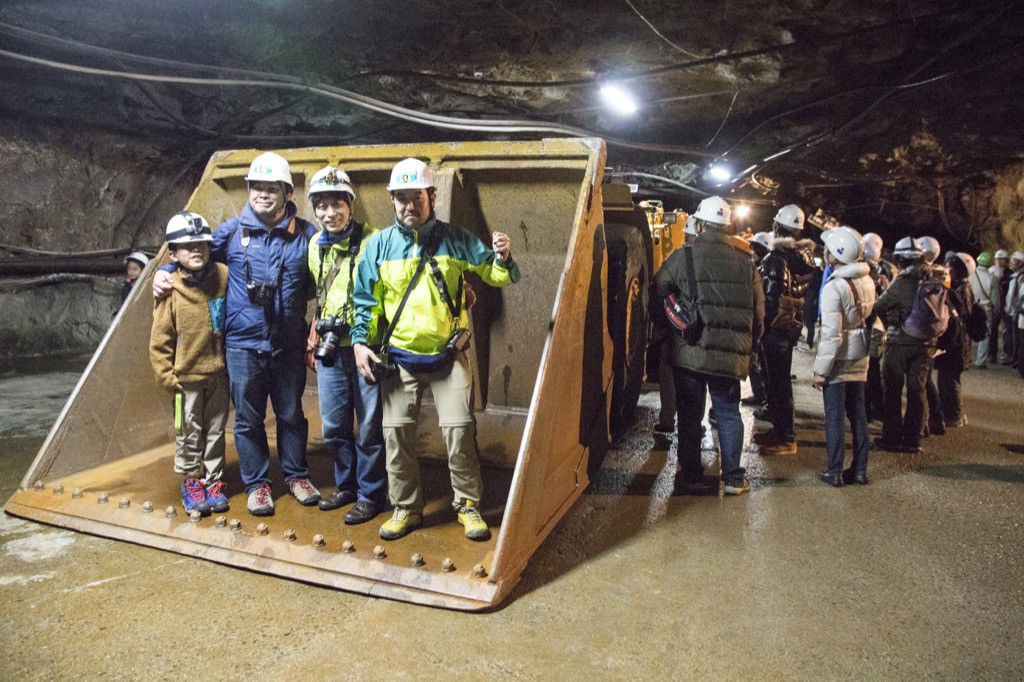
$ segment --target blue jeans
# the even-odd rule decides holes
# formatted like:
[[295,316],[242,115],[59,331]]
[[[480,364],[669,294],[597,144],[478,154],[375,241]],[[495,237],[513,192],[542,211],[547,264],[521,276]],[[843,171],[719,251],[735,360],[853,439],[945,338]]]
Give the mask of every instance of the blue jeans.
[[680,477],[686,480],[693,480],[702,476],[701,459],[701,424],[705,411],[705,395],[710,390],[712,404],[715,414],[721,452],[722,481],[741,481],[746,471],[740,464],[743,443],[744,429],[739,410],[740,384],[738,379],[700,373],[684,368],[672,367],[676,393],[678,425],[677,454],[680,466]]
[[[335,481],[339,490],[358,491],[358,499],[384,507],[388,506],[384,442],[381,420],[382,412],[379,386],[365,381],[356,370],[352,347],[339,347],[335,365],[331,368],[318,363],[317,375],[320,411],[323,425],[323,438],[334,461]],[[358,438],[353,433],[353,413],[358,421]]]
[[845,417],[849,418],[852,434],[853,460],[850,468],[856,473],[866,473],[868,460],[869,436],[865,400],[865,382],[839,382],[827,384],[823,390],[825,417],[826,450],[828,455],[828,471],[830,475],[840,475],[844,465]]
[[236,411],[234,430],[235,444],[238,455],[241,477],[247,493],[264,484],[270,484],[269,471],[270,456],[265,424],[268,397],[276,415],[277,450],[284,479],[308,477],[306,454],[308,423],[303,413],[302,396],[305,388],[306,372],[302,353],[298,351],[285,351],[275,354],[251,350],[227,348],[226,355],[231,395]]

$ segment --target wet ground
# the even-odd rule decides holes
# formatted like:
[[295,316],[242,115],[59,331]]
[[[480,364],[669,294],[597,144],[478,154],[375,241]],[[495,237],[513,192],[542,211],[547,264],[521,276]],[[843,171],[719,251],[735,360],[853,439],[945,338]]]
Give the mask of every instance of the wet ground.
[[[484,614],[450,612],[323,589],[167,553],[0,516],[0,679],[154,679],[310,676],[327,679],[431,679],[460,676],[524,679],[817,678],[949,678],[1020,679],[1024,673],[1024,382],[1006,369],[967,372],[964,379],[969,425],[927,442],[923,456],[872,453],[869,487],[829,488],[815,478],[824,463],[821,397],[802,381],[797,387],[800,451],[796,457],[766,459],[750,449],[743,456],[752,482],[751,494],[737,498],[680,496],[673,491],[674,447],[650,435],[658,404],[657,391],[644,393],[637,425],[620,448],[611,451],[589,490],[536,553],[504,606]],[[0,373],[0,499],[13,493],[85,362],[74,358],[59,366],[27,364]],[[798,352],[794,372],[806,377],[809,357]]]

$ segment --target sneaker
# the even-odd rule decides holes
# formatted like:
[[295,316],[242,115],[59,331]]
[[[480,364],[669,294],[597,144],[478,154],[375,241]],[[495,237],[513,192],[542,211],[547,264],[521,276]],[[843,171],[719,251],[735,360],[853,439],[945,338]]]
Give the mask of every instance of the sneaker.
[[274,505],[269,484],[263,484],[248,494],[247,507],[250,514],[256,516],[269,516],[274,514]]
[[195,511],[199,511],[203,516],[207,516],[212,512],[207,501],[204,487],[200,479],[192,477],[185,479],[181,487],[182,501],[185,511],[189,513]]
[[818,473],[818,479],[836,488],[842,487],[844,483],[842,474],[833,474],[827,471]]
[[380,527],[379,534],[382,539],[387,540],[395,540],[408,534],[417,528],[422,524],[422,515],[404,508],[395,507],[393,516]]
[[466,537],[471,540],[478,541],[485,541],[491,538],[491,533],[486,523],[481,516],[476,502],[466,500],[458,509],[458,521],[464,527]]
[[220,480],[207,487],[205,493],[207,502],[210,507],[212,513],[222,513],[229,510],[229,501],[225,493],[226,486]]
[[726,481],[724,485],[724,495],[740,495],[749,491],[750,487],[748,479],[744,477],[737,480]]
[[307,478],[291,478],[286,481],[289,493],[303,506],[312,506],[316,505],[320,502],[321,498],[320,492],[315,488]]
[[788,442],[785,441],[760,447],[761,456],[781,456],[796,455],[798,450],[797,442]]

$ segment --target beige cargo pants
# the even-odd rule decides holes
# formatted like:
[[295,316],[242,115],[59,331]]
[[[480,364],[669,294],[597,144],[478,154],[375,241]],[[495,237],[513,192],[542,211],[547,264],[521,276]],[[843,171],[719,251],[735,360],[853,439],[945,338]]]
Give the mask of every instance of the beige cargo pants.
[[395,506],[421,513],[425,504],[422,490],[416,441],[417,423],[424,391],[429,388],[432,394],[448,456],[451,482],[456,506],[467,500],[480,502],[483,487],[476,443],[476,427],[472,409],[472,369],[466,353],[459,353],[450,369],[435,373],[413,375],[401,367],[398,374],[387,378],[382,383],[382,418],[386,449],[390,501]]
[[207,487],[220,480],[223,476],[225,459],[225,430],[230,405],[228,377],[224,375],[201,382],[183,384],[183,395],[181,433],[176,435],[176,447],[174,461],[174,471],[187,477],[201,478]]

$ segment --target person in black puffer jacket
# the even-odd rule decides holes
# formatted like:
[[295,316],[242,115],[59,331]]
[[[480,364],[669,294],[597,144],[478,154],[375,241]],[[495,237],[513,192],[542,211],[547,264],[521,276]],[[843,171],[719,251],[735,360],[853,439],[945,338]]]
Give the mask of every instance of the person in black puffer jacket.
[[773,425],[772,430],[754,434],[754,441],[761,446],[761,455],[796,454],[797,449],[794,425],[794,407],[791,374],[793,349],[803,327],[803,302],[815,270],[813,241],[798,238],[803,231],[804,213],[797,205],[783,206],[775,217],[774,227],[775,237],[773,250],[764,258],[759,268],[763,282],[765,295],[765,334],[761,343],[768,398],[768,416]]
[[949,252],[945,262],[950,278],[949,302],[951,313],[948,328],[939,340],[939,348],[945,351],[935,359],[938,390],[945,427],[958,427],[967,424],[967,416],[962,410],[962,400],[960,376],[970,360],[971,344],[966,332],[965,321],[972,311],[973,302],[968,279],[976,265],[969,255]]

